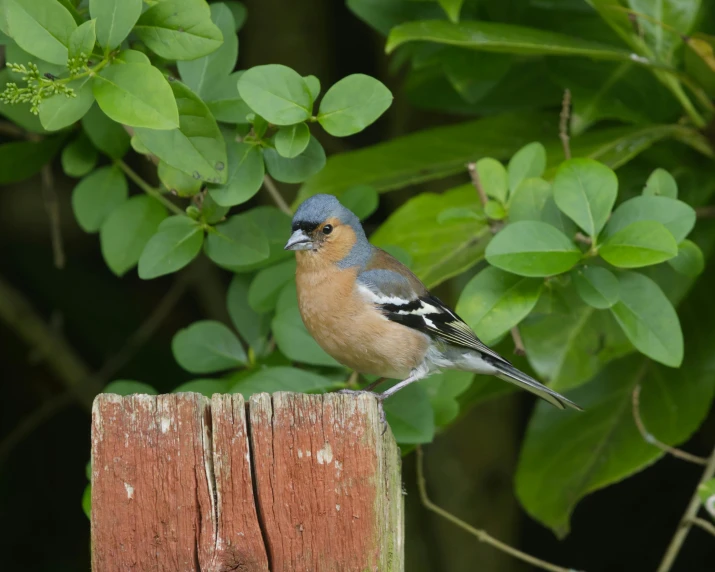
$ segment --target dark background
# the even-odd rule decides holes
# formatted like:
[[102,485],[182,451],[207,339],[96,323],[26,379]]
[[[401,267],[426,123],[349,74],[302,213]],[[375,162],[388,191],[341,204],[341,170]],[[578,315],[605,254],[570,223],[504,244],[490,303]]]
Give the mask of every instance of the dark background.
[[[526,515],[514,497],[512,482],[518,451],[534,398],[521,393],[475,407],[426,449],[428,487],[433,500],[470,523],[541,558],[588,572],[655,569],[700,476],[702,468],[668,457],[627,481],[591,495],[579,504],[573,517],[571,535],[562,541]],[[0,551],[3,570],[52,571],[89,570],[89,523],[80,505],[86,483],[85,466],[89,458],[89,413],[66,396],[63,386],[12,329],[0,324],[0,523]],[[170,277],[143,283],[132,273],[118,280],[101,260],[97,236],[84,234],[75,223],[68,200],[74,182],[63,177],[58,159],[55,163],[55,183],[61,202],[62,230],[68,261],[63,271],[53,267],[48,223],[38,177],[0,190],[0,277],[20,291],[94,372],[117,353],[163,297],[172,282]],[[249,18],[240,35],[240,68],[269,63],[287,64],[303,75],[315,74],[325,86],[356,71],[378,77],[396,93],[395,103],[386,116],[363,133],[345,140],[321,138],[328,154],[373,143],[410,131],[461,119],[414,110],[400,93],[400,78],[387,73],[388,58],[381,52],[385,40],[354,17],[341,2],[326,0],[246,0]],[[404,459],[407,517],[407,571],[523,571],[531,568],[497,551],[422,508],[414,483],[414,455]],[[140,379],[166,392],[192,376],[179,368],[171,357],[170,342],[175,330],[207,315],[220,318],[228,275],[217,273],[213,278],[214,295],[190,287],[156,333],[113,378]],[[715,542],[703,530],[693,528],[673,569],[682,572],[715,571]],[[682,448],[705,456],[714,443],[715,415]],[[416,190],[412,189],[383,195],[380,209],[370,220],[375,225]],[[36,421],[36,426],[27,432],[21,428]],[[260,192],[254,202],[267,201]]]

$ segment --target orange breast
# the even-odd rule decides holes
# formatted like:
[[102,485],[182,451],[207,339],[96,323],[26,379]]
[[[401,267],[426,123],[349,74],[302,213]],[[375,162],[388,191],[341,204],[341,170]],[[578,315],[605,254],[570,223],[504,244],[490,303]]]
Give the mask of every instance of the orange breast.
[[428,345],[428,338],[424,334],[388,320],[371,305],[366,305],[354,286],[357,269],[339,270],[331,264],[326,268],[306,269],[300,268],[297,274],[297,291],[301,316],[308,330],[322,348],[339,362],[361,373],[376,375],[396,379],[403,379],[409,376],[411,371],[421,364]]

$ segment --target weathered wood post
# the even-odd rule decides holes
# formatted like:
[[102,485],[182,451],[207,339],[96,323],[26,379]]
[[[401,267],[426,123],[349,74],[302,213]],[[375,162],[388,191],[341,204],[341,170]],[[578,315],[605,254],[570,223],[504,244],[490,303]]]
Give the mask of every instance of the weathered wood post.
[[210,400],[194,392],[158,396],[138,395],[123,397],[106,393],[95,398],[92,423],[92,517],[93,571],[289,572],[356,571],[402,572],[403,568],[404,523],[399,451],[389,430],[383,434],[376,401],[370,396],[282,394],[256,394],[246,404],[240,395],[214,395]]

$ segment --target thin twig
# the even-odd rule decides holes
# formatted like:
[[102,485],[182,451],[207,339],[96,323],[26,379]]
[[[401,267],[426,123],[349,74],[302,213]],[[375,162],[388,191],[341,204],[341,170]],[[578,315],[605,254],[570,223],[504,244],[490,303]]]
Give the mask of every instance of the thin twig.
[[514,353],[519,356],[526,356],[526,351],[518,326],[514,326],[511,330],[511,335],[515,346]]
[[50,227],[51,242],[53,251],[54,266],[59,269],[64,268],[66,259],[65,256],[61,231],[61,225],[59,203],[53,181],[52,166],[48,163],[41,168],[41,187],[44,205],[49,219]]
[[283,198],[275,183],[269,175],[265,175],[264,180],[264,185],[266,189],[280,210],[291,217],[293,214],[289,206]]
[[701,504],[698,487],[710,480],[715,474],[715,447],[708,460],[706,467],[681,520],[659,567],[657,572],[668,572],[671,568],[689,532]]
[[134,171],[122,160],[116,160],[116,163],[126,174],[140,189],[160,202],[174,213],[181,216],[185,216],[185,212],[179,207],[162,195],[162,193],[157,189],[148,184],[145,180]]
[[703,206],[695,208],[696,216],[697,218],[702,219],[715,218],[715,205],[706,205],[708,206]]
[[17,138],[25,138],[26,134],[24,130],[14,124],[10,122],[4,121],[0,121],[0,134],[9,136]]
[[538,568],[555,572],[572,572],[572,569],[561,567],[537,558],[512,547],[490,536],[486,531],[477,529],[468,524],[435,504],[428,498],[426,488],[426,483],[424,475],[424,462],[422,449],[418,446],[416,449],[417,459],[417,483],[421,500],[423,504],[427,509],[432,511],[486,543],[518,559],[526,562]]
[[591,237],[589,237],[580,232],[576,232],[574,235],[574,240],[590,247],[591,246],[593,245],[593,241],[592,241]]
[[27,416],[6,435],[0,443],[0,462],[24,439],[40,426],[73,401],[74,397],[71,393],[65,392],[40,406]]
[[124,345],[116,354],[109,358],[92,377],[100,384],[104,385],[127,363],[131,360],[138,350],[142,346],[150,339],[169,315],[186,291],[189,282],[187,274],[182,273],[159,303],[147,318],[127,340]]
[[91,410],[93,399],[101,390],[101,386],[90,378],[90,371],[75,351],[62,337],[57,335],[39,316],[25,298],[9,284],[0,277],[0,319],[22,339],[41,354],[49,367],[87,410]]
[[488,201],[488,198],[479,178],[479,176],[476,167],[476,163],[471,162],[467,164],[467,168],[473,185],[477,191],[479,196],[482,207],[485,207]]
[[569,130],[569,124],[571,108],[571,94],[569,89],[565,89],[562,101],[562,108],[560,113],[559,136],[561,140],[564,152],[565,158],[568,161],[571,157]]
[[708,521],[702,518],[694,517],[690,523],[699,527],[708,532],[715,537],[715,525]]
[[682,460],[701,465],[707,465],[708,459],[688,453],[677,448],[668,445],[660,441],[648,431],[643,422],[640,413],[640,396],[641,386],[637,384],[632,393],[632,406],[634,421],[641,435],[646,442],[653,445],[661,450],[674,456]]
[[346,383],[346,387],[351,388],[356,388],[358,387],[358,383],[359,373],[356,371],[352,371]]

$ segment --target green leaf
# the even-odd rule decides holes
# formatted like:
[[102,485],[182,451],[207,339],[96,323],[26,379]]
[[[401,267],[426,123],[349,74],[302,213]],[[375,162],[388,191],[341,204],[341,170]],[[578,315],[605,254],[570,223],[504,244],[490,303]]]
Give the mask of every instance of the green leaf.
[[275,179],[281,182],[290,183],[301,183],[317,173],[324,167],[326,160],[325,152],[323,148],[315,137],[311,136],[307,147],[301,154],[291,160],[283,157],[274,149],[266,148],[263,153],[267,170],[270,175]]
[[508,194],[508,188],[507,171],[501,163],[495,159],[487,157],[476,162],[476,170],[479,181],[486,195],[505,204]]
[[411,270],[430,288],[453,276],[459,274],[483,259],[484,250],[491,234],[485,219],[464,218],[454,219],[438,222],[439,215],[446,207],[479,209],[478,198],[472,185],[464,185],[440,194],[424,193],[412,198],[392,213],[388,219],[381,225],[371,238],[376,246],[399,246],[412,257]]
[[103,224],[100,230],[100,241],[102,254],[107,265],[114,274],[121,276],[136,265],[147,243],[156,232],[160,224],[167,217],[165,208],[156,200],[147,196],[137,196],[131,198],[113,211]]
[[667,171],[661,168],[657,168],[652,172],[647,181],[642,194],[645,196],[661,196],[673,199],[677,199],[678,192],[677,183],[672,175]]
[[39,108],[39,117],[44,128],[49,131],[57,131],[73,124],[83,118],[92,106],[94,99],[91,79],[87,77],[71,81],[68,86],[75,90],[76,97],[68,97],[63,94],[57,94],[41,101]]
[[653,50],[660,61],[667,63],[673,63],[675,50],[682,44],[682,37],[687,36],[691,31],[700,11],[700,0],[685,2],[678,0],[628,0],[627,4],[636,14],[645,16],[638,18],[638,24],[645,41]]
[[166,131],[138,128],[134,131],[141,141],[152,153],[171,166],[189,174],[198,179],[214,183],[225,183],[227,179],[227,159],[225,142],[216,122],[204,102],[188,88],[179,82],[175,81],[170,84],[179,110],[179,128]]
[[83,511],[87,517],[87,518],[91,520],[91,484],[87,484],[85,488],[83,493],[82,500],[82,505]]
[[315,75],[310,75],[303,78],[310,91],[313,101],[317,100],[318,96],[320,95],[321,87],[320,81]]
[[61,157],[62,168],[65,174],[71,177],[83,177],[93,170],[97,162],[98,156],[97,150],[93,146],[85,134],[81,131],[76,138],[63,149]]
[[294,257],[294,253],[283,248],[291,233],[291,218],[276,207],[266,206],[261,206],[252,209],[242,215],[254,228],[258,228],[261,233],[265,235],[269,248],[269,256],[257,263],[239,264],[231,264],[229,269],[235,272],[249,272],[272,265],[279,261]]
[[452,370],[448,370],[431,376],[419,383],[427,392],[434,414],[434,424],[438,427],[446,427],[456,419],[460,410],[460,405],[456,398],[464,393],[471,385],[474,379],[474,373]]
[[157,170],[157,174],[161,182],[167,190],[181,197],[188,197],[196,195],[200,191],[203,183],[186,173],[169,165],[163,161],[159,161]]
[[421,384],[414,383],[399,391],[383,403],[387,419],[396,441],[400,444],[417,444],[431,442],[435,434],[434,415],[428,394]]
[[251,308],[257,313],[266,313],[274,310],[280,294],[284,286],[295,278],[296,268],[295,260],[288,260],[286,261],[264,269],[258,272],[251,283],[248,293],[248,302]]
[[237,124],[248,124],[246,116],[253,112],[239,95],[237,87],[237,81],[243,72],[236,72],[225,77],[218,79],[210,85],[206,86],[205,93],[202,97],[216,120],[223,122]]
[[83,129],[95,147],[113,159],[118,159],[123,157],[129,148],[130,144],[130,138],[126,131],[118,124],[110,119],[103,113],[99,107],[95,105],[88,111],[82,119],[82,125]]
[[75,20],[67,9],[55,0],[3,0],[3,6],[9,31],[12,38],[23,50],[43,60],[54,64],[63,65],[67,63],[69,41],[73,32],[77,27]]
[[509,192],[513,194],[522,181],[527,178],[540,177],[543,175],[546,165],[546,152],[544,146],[540,143],[534,142],[528,144],[517,151],[509,162],[507,170],[509,182]]
[[133,29],[142,12],[142,0],[89,0],[89,6],[90,16],[96,20],[96,36],[101,46],[108,50],[118,47]]
[[278,299],[276,314],[272,322],[272,329],[278,348],[285,356],[294,361],[316,365],[335,366],[340,365],[321,348],[308,332],[303,322],[299,311],[295,283],[291,282],[284,287]]
[[[180,61],[176,63],[183,82],[195,93],[204,98],[215,83],[229,76],[234,69],[238,56],[238,40],[235,30],[235,24],[233,15],[229,7],[222,3],[217,3],[210,6],[212,22],[217,26],[223,37],[223,42],[220,47],[208,55],[188,61]],[[231,86],[236,92],[235,80]]]
[[230,382],[225,379],[210,379],[196,379],[182,384],[172,390],[172,393],[192,392],[201,394],[210,399],[214,394],[224,394],[229,393]]
[[158,391],[150,385],[145,383],[131,380],[116,380],[107,384],[102,391],[102,393],[106,394],[110,393],[125,396],[136,394],[157,395]]
[[524,276],[548,276],[563,273],[572,268],[581,259],[581,253],[568,237],[549,224],[536,221],[522,221],[508,225],[493,238],[486,248],[485,257],[489,263],[503,270]]
[[502,204],[498,202],[493,200],[489,200],[484,206],[484,212],[486,216],[490,219],[495,220],[504,220],[507,216],[507,212]]
[[329,89],[321,101],[318,116],[318,120],[324,129],[333,136],[342,137],[351,135],[360,132],[379,118],[391,105],[393,97],[389,89],[379,81],[369,76],[361,74],[354,74],[341,79]]
[[279,155],[286,158],[293,158],[298,156],[305,150],[309,143],[310,139],[310,131],[308,127],[305,123],[299,123],[294,125],[280,128],[276,134],[274,140],[275,148]]
[[240,31],[244,24],[247,17],[247,11],[245,7],[242,2],[231,0],[227,0],[223,3],[231,10],[233,18],[235,25],[235,30],[236,32]]
[[497,341],[506,333],[521,322],[534,308],[539,298],[543,285],[543,280],[522,277],[491,267],[487,267],[469,281],[462,292],[456,307],[456,311],[474,331],[481,340],[489,346]]
[[233,137],[228,137],[226,141],[228,161],[228,169],[227,182],[223,185],[210,185],[208,192],[217,204],[228,207],[245,203],[256,194],[263,184],[265,171],[264,170],[263,155],[259,146],[241,142],[237,143]]
[[203,199],[201,210],[201,216],[204,221],[209,224],[216,224],[223,221],[225,219],[225,215],[229,212],[230,207],[224,207],[217,204],[213,199],[210,194],[206,194]]
[[231,387],[230,393],[240,393],[247,399],[255,393],[285,391],[303,393],[321,393],[335,386],[335,383],[327,378],[312,372],[291,367],[270,367],[259,370],[255,373],[241,379]]
[[480,21],[470,21],[457,24],[445,21],[429,20],[404,23],[393,28],[390,32],[385,49],[388,54],[404,43],[416,41],[451,45],[478,50],[535,55],[559,55],[584,56],[596,59],[627,60],[629,56],[629,51],[549,31],[501,23]]
[[116,166],[108,166],[100,168],[80,181],[75,188],[72,194],[72,207],[78,223],[85,232],[91,233],[99,231],[103,223],[114,210],[128,199],[128,186],[123,172]]
[[455,23],[459,22],[460,13],[464,0],[437,0],[449,18],[451,22]]
[[0,144],[0,184],[15,183],[29,178],[39,172],[43,166],[48,163],[57,152],[65,137],[59,136],[45,139],[38,142],[25,141]]
[[[538,305],[532,314],[519,325],[529,363],[543,383],[547,383],[553,390],[562,391],[579,386],[589,381],[611,361],[633,351],[633,347],[609,312],[596,311],[593,307],[585,305],[574,292],[554,310],[546,314],[538,313]],[[542,301],[550,295],[556,299],[560,293],[547,291],[542,294]]]
[[704,507],[711,517],[715,519],[715,479],[711,479],[703,483],[698,486],[698,494],[702,502]]
[[93,51],[96,41],[96,20],[89,20],[76,28],[72,33],[69,39],[68,54],[69,59],[73,59],[89,58]]
[[159,70],[151,65],[135,63],[125,63],[104,68],[94,79],[94,95],[100,107],[108,117],[119,123],[131,126],[160,130],[170,130],[179,127],[179,114],[171,87]]
[[248,294],[251,281],[251,277],[246,275],[234,275],[227,292],[227,309],[233,325],[242,337],[250,346],[256,354],[262,355],[266,349],[271,323],[271,314],[260,314],[254,311],[248,303]]
[[345,189],[362,184],[370,185],[383,192],[463,172],[466,164],[487,156],[505,160],[518,150],[523,141],[541,138],[543,126],[551,122],[549,116],[533,113],[504,114],[449,126],[428,129],[355,151],[332,155],[324,169],[301,187],[296,204],[315,194],[324,193],[339,196]]
[[217,50],[223,42],[222,32],[211,20],[211,12],[205,0],[162,0],[143,13],[133,30],[149,49],[164,59],[173,60],[192,60],[209,54]]
[[120,52],[115,59],[115,63],[130,63],[151,64],[149,57],[144,53],[137,50],[128,49]]
[[372,187],[364,185],[360,185],[349,189],[341,195],[340,200],[341,204],[353,212],[361,220],[365,220],[377,210],[379,203],[379,195],[376,190]]
[[208,235],[205,247],[206,255],[217,264],[230,269],[232,266],[254,264],[266,259],[270,251],[265,232],[246,214],[231,216],[227,221],[216,226]]
[[599,249],[599,255],[605,260],[614,266],[622,268],[635,268],[657,264],[676,256],[678,249],[676,241],[666,227],[658,222],[647,220],[635,222],[615,233],[605,240]]
[[649,278],[641,274],[633,272],[625,272],[619,275],[620,287],[620,301],[612,307],[611,311],[628,338],[639,351],[654,360],[672,367],[679,367],[683,359],[683,336],[675,310],[658,285]]
[[[452,87],[466,103],[473,104],[478,102],[483,103],[486,97],[496,90],[497,86],[501,87],[507,83],[503,81],[512,66],[513,60],[512,55],[480,52],[458,48],[445,48],[439,53],[444,72]],[[479,74],[474,73],[474,69],[479,69]]]
[[559,168],[553,183],[553,192],[555,201],[561,211],[574,221],[585,232],[594,239],[606,223],[616,199],[618,190],[618,181],[614,172],[606,166],[592,159],[576,158],[564,162]]
[[176,333],[172,341],[172,352],[178,364],[188,372],[197,374],[212,373],[234,368],[245,365],[247,360],[244,350],[235,334],[225,325],[217,321],[203,320],[192,324]]
[[202,227],[194,220],[186,216],[171,216],[160,224],[156,234],[152,236],[142,252],[138,262],[138,273],[140,278],[146,280],[172,273],[186,266],[197,256],[203,243],[204,236]]
[[635,222],[644,221],[653,221],[661,223],[668,229],[678,243],[685,239],[695,225],[696,214],[693,208],[681,201],[661,196],[638,196],[623,203],[616,209],[607,224],[603,234],[605,238],[612,236]]
[[576,273],[574,277],[575,286],[578,293],[582,300],[588,305],[598,309],[606,309],[612,307],[619,299],[620,285],[615,275],[606,268],[594,266],[590,266],[584,268]]
[[548,182],[540,178],[527,178],[522,180],[513,192],[509,202],[509,218],[510,222],[515,222],[527,220],[538,221],[544,221],[544,210],[547,202],[552,195],[551,186]]
[[310,118],[312,114],[313,98],[307,85],[299,74],[286,66],[272,64],[253,67],[242,74],[238,81],[238,89],[241,97],[253,111],[275,125],[290,125],[302,122]]
[[686,239],[678,245],[678,255],[674,258],[668,259],[668,264],[674,268],[679,273],[688,277],[694,278],[701,274],[704,269],[705,264],[703,254],[699,247],[693,242]]

